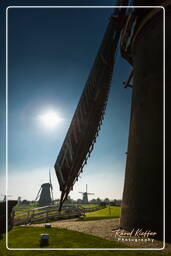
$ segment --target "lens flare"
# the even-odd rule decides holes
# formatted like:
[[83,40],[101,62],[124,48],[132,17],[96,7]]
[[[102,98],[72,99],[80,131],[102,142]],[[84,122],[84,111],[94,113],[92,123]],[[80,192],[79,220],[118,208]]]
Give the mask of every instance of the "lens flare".
[[50,111],[43,113],[44,114],[38,116],[38,118],[42,123],[44,126],[50,129],[53,129],[58,126],[58,124],[62,122],[63,120],[56,112],[52,111]]

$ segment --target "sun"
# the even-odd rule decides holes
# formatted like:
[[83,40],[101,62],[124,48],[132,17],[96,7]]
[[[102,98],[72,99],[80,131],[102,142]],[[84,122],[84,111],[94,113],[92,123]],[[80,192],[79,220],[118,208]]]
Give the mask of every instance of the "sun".
[[53,129],[59,125],[59,122],[60,124],[63,120],[55,111],[51,110],[49,111],[48,111],[38,116],[38,118],[45,127],[49,129]]

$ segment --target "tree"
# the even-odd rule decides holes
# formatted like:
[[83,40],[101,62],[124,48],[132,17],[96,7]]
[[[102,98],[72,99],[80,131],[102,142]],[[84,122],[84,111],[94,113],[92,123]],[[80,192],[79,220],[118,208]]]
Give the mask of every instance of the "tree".
[[99,198],[97,198],[96,203],[99,204],[100,204],[102,200]]
[[109,198],[105,198],[104,201],[106,204],[109,204],[110,202]]
[[90,201],[91,204],[96,204],[97,202],[97,200],[95,199],[93,199],[91,200]]
[[82,204],[82,200],[81,199],[77,199],[77,204]]

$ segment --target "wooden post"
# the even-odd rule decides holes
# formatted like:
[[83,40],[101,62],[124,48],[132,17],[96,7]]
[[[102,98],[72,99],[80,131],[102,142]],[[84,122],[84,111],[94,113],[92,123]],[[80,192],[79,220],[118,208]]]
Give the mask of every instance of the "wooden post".
[[32,223],[32,218],[34,218],[34,212],[36,211],[32,210],[32,213],[30,219],[30,223]]
[[111,217],[111,211],[110,204],[110,200],[109,202],[109,214]]
[[46,221],[48,221],[48,211],[47,209],[46,216]]
[[15,211],[16,210],[12,209],[11,219],[12,227],[14,223],[15,214]]
[[27,215],[27,223],[26,221],[27,225],[29,223],[30,211],[31,210],[28,210]]

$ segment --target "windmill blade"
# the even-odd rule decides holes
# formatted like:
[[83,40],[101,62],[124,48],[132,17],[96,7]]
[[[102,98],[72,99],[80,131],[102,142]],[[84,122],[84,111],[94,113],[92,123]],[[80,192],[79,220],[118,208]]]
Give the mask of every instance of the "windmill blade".
[[85,192],[78,192],[82,194]]
[[51,195],[52,201],[54,200],[53,195],[53,189],[51,177],[50,168],[49,170],[49,182],[51,191]]
[[79,102],[64,141],[54,166],[59,183],[61,192],[61,196],[59,209],[60,211],[64,202],[74,185],[87,162],[88,157],[92,151],[97,138],[104,115],[108,99],[112,78],[113,68],[118,44],[122,27],[125,10],[123,8],[117,9],[111,17],[97,55],[89,75]]
[[86,193],[89,195],[94,195],[94,193]]
[[40,194],[41,188],[41,186],[37,194],[35,201],[37,201],[38,198]]
[[51,178],[50,168],[49,171],[49,183],[52,189],[53,189]]
[[51,193],[52,203],[54,201],[53,192],[53,188],[51,188]]

